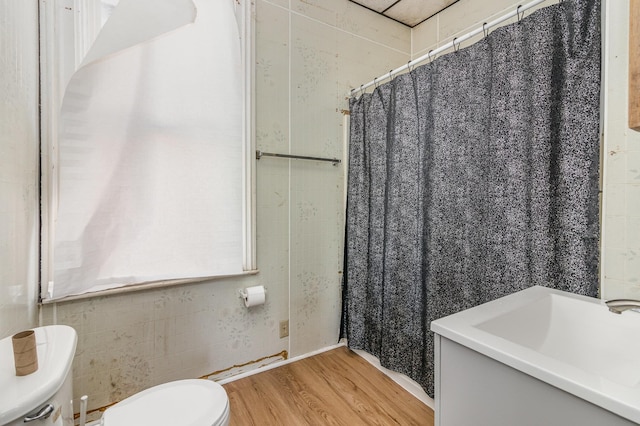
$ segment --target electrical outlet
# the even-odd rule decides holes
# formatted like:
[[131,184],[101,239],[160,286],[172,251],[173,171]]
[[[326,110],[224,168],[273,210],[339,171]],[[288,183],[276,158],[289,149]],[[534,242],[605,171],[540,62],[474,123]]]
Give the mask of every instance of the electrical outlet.
[[282,338],[289,336],[289,321],[287,320],[282,320],[284,321],[280,321],[279,334],[281,339]]

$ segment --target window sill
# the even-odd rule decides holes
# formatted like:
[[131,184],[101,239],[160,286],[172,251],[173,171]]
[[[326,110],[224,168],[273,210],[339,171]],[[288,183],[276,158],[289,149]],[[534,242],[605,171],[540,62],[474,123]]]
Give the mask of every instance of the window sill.
[[128,293],[176,286],[184,284],[188,284],[239,277],[254,275],[258,274],[260,270],[254,269],[235,274],[207,277],[167,280],[143,283],[130,285],[116,288],[77,295],[68,296],[57,299],[44,299],[40,301],[40,305],[46,305],[88,299],[105,296],[123,294]]

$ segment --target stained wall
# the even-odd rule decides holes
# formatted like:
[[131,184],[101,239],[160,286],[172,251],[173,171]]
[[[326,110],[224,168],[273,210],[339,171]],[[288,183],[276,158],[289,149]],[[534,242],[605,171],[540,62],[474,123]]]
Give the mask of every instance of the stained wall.
[[[43,323],[69,324],[78,331],[79,338],[73,373],[75,396],[89,395],[89,409],[105,406],[150,386],[172,380],[205,376],[221,379],[290,357],[302,355],[337,343],[340,322],[345,165],[265,157],[257,162],[257,255],[259,275],[220,280],[49,305],[43,308]],[[344,131],[347,90],[409,59],[410,51],[410,29],[345,0],[256,0],[256,145],[261,151],[345,159]],[[246,309],[238,295],[238,289],[261,284],[267,288],[267,301],[263,306]],[[285,338],[279,338],[279,322],[289,320],[290,335]]]
[[37,293],[39,266],[38,256],[39,206],[39,137],[38,10],[38,0],[5,0],[0,3],[0,250],[0,338],[37,325]]

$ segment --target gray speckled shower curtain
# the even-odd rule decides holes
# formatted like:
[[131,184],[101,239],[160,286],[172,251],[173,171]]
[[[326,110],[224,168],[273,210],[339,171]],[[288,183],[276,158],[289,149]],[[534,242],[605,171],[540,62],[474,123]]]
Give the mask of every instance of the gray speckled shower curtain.
[[433,396],[433,338],[428,325],[433,320],[534,285],[541,285],[592,296],[598,295],[598,235],[600,56],[600,0],[568,0],[537,11],[519,22],[497,29],[478,43],[438,59],[350,101],[351,119],[342,333],[352,348],[362,349],[380,358],[382,365],[413,377]]

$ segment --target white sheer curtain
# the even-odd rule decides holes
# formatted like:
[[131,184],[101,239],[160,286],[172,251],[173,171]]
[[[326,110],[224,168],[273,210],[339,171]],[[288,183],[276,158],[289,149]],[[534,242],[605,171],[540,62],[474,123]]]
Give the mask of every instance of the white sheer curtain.
[[49,284],[48,298],[52,299],[144,282],[238,274],[243,272],[243,212],[242,71],[240,43],[232,0],[185,0],[166,2],[147,0],[121,0],[67,87],[61,108],[58,147],[58,186],[53,253],[53,282]]

